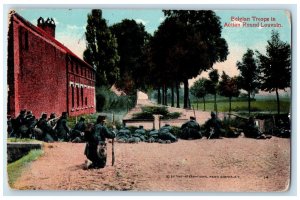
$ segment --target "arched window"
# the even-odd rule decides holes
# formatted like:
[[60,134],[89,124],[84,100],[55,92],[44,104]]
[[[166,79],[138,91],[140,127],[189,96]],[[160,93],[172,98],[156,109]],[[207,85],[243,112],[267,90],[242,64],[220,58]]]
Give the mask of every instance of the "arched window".
[[74,85],[71,85],[72,89],[72,100],[71,98],[72,104],[72,108],[74,108]]

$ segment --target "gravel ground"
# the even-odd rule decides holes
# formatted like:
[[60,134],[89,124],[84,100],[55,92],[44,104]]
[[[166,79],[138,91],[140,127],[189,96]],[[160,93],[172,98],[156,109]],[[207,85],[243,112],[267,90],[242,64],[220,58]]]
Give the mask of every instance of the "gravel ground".
[[215,191],[245,192],[256,191],[260,192],[269,191],[284,191],[288,189],[290,180],[290,139],[286,139],[274,137],[267,140],[258,140],[241,137],[234,139],[227,138],[212,140],[203,139],[197,140],[180,140],[176,143],[169,144],[147,143],[129,144],[115,143],[115,154],[116,160],[115,165],[111,167],[111,143],[108,143],[108,158],[107,167],[100,169],[83,170],[84,164],[86,159],[83,153],[85,144],[63,143],[55,143],[45,144],[44,155],[27,167],[21,177],[16,182],[13,188],[21,190],[98,190],[121,191],[125,190],[138,191],[195,191],[199,192],[204,191],[208,192]]

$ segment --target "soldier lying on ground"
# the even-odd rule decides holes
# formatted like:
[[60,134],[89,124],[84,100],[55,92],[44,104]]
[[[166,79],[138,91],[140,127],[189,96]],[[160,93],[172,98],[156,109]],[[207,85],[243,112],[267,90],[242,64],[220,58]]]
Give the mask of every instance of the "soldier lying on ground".
[[146,139],[146,132],[142,125],[140,125],[138,129],[136,129],[134,133],[132,135],[128,140],[129,143],[137,143],[142,141],[146,141],[147,137]]
[[220,138],[220,137],[225,135],[225,131],[222,125],[222,124],[221,120],[217,118],[216,114],[213,112],[211,112],[211,118],[205,122],[204,126],[205,132],[204,130],[206,138],[209,139],[213,139]]
[[106,116],[99,115],[97,119],[97,121],[95,125],[92,124],[88,124],[85,133],[85,139],[87,142],[86,147],[84,153],[88,159],[86,162],[86,167],[87,169],[94,168],[101,168],[105,167],[107,158],[107,155],[106,138],[115,138],[116,135],[114,131],[110,131],[104,124]]
[[127,140],[131,137],[131,133],[127,126],[125,126],[121,128],[118,132],[116,137],[116,141],[118,142],[125,143],[129,141]]
[[168,124],[166,124],[166,125],[160,128],[158,132],[158,142],[161,143],[171,143],[176,142],[178,141],[176,137],[172,134],[174,134],[173,128]]
[[201,139],[202,137],[201,131],[200,130],[200,126],[196,121],[195,117],[193,117],[191,116],[189,121],[183,124],[180,129],[181,131],[180,138],[183,139]]

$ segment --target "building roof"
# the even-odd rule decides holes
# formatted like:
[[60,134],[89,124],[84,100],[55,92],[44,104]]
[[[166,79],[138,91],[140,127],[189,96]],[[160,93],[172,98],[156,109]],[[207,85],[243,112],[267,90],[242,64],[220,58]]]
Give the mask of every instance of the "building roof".
[[58,41],[53,37],[41,28],[34,25],[25,19],[17,13],[13,11],[11,14],[16,17],[21,21],[29,28],[33,31],[38,34],[45,39],[48,40],[56,45],[62,49],[69,55],[81,62],[85,65],[89,67],[95,71],[95,69],[90,65],[86,62],[80,58],[69,49],[61,43]]

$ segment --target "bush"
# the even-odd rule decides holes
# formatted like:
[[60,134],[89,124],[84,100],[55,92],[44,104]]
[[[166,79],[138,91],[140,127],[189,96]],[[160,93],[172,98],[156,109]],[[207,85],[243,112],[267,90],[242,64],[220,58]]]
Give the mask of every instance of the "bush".
[[120,96],[118,96],[108,88],[103,86],[96,89],[96,109],[98,112],[107,111],[119,111],[128,110],[134,107],[135,106],[136,98],[136,94],[132,95]]
[[144,106],[146,107],[142,107],[142,112],[138,113],[136,113],[133,115],[133,119],[152,119],[154,118],[153,115],[162,115],[162,119],[176,119],[180,117],[181,113],[177,112],[169,113],[167,107],[149,106]]

